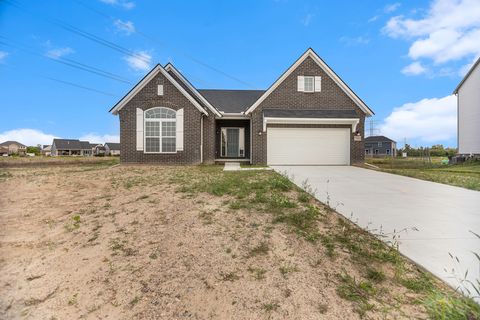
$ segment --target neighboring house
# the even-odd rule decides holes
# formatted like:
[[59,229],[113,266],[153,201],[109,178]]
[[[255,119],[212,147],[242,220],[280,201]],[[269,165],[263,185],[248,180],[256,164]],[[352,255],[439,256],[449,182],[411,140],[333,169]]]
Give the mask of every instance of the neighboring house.
[[16,141],[7,141],[0,144],[0,154],[4,154],[13,155],[13,154],[20,155],[25,155],[26,153],[27,146],[23,145],[23,144]]
[[110,110],[112,114],[120,116],[121,163],[132,163],[194,164],[233,161],[242,161],[254,164],[283,165],[346,165],[364,161],[364,119],[374,113],[312,49],[308,50],[274,82],[268,90],[198,90],[170,63],[164,67],[157,65]]
[[365,156],[387,156],[396,157],[396,142],[384,136],[370,136],[365,138]]
[[41,150],[41,154],[44,156],[51,156],[51,151],[52,145],[43,145]]
[[479,58],[462,80],[454,91],[457,96],[457,117],[458,125],[457,130],[458,153],[461,155],[480,155],[480,72],[480,58]]
[[105,154],[111,156],[119,156],[120,154],[120,143],[114,143],[108,142],[104,144],[105,150]]
[[94,155],[95,154],[97,156],[101,156],[106,155],[106,150],[105,146],[104,146],[100,144],[95,147]]
[[82,141],[75,139],[53,139],[51,150],[51,156],[93,156],[95,148],[98,144],[92,144],[87,141]]

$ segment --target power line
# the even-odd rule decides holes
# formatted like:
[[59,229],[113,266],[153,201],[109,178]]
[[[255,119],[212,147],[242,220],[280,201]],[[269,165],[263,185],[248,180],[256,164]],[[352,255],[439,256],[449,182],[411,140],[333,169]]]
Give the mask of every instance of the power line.
[[[168,48],[177,52],[183,55],[192,61],[202,66],[218,73],[224,76],[240,83],[251,88],[255,89],[256,87],[251,84],[240,79],[225,72],[202,61],[194,57],[189,54],[171,46],[169,46],[155,38],[149,35],[142,32],[136,28],[135,29],[134,33],[135,33],[152,42],[163,47]],[[117,19],[93,7],[86,4],[82,1],[76,0],[76,2],[95,13],[112,21],[116,21]]]
[[[81,70],[88,72],[111,79],[128,84],[132,84],[132,82],[127,79],[113,73],[76,61],[72,59],[59,57],[53,57],[46,55],[40,54],[34,51],[30,48],[20,43],[14,44],[3,41],[0,40],[0,44],[3,45],[18,49],[27,53],[41,57],[62,64]],[[13,41],[1,35],[0,37],[9,41]]]
[[[114,97],[118,95],[111,93],[93,88],[76,83],[57,78],[37,73],[30,72],[30,75],[34,75],[34,76],[46,79],[67,85],[85,90],[97,93],[108,96]],[[15,69],[20,69],[10,65],[0,64],[0,66]]]

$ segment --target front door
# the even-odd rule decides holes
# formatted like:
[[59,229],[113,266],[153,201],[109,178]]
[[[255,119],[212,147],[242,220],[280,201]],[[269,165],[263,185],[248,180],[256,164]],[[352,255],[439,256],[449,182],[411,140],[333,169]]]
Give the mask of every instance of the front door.
[[244,128],[221,128],[221,157],[234,158],[244,157]]

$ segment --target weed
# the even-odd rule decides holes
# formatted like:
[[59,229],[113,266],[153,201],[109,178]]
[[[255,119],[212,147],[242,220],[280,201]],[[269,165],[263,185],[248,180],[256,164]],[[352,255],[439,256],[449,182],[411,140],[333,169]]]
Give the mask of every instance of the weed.
[[265,275],[267,272],[268,271],[262,268],[259,268],[249,267],[248,270],[253,276],[256,280],[261,280],[265,279]]
[[427,297],[423,302],[428,314],[431,319],[446,320],[480,319],[480,305],[476,303],[471,299],[461,296],[456,296],[451,294],[447,294],[434,290]]
[[432,290],[434,286],[433,285],[432,277],[428,274],[424,272],[421,272],[419,276],[415,278],[406,278],[400,279],[400,283],[408,289],[413,291],[417,293],[424,292],[428,292]]
[[303,203],[307,203],[310,199],[310,197],[306,192],[302,192],[297,195],[297,200]]
[[279,269],[280,272],[285,279],[287,278],[288,274],[299,271],[297,266],[287,265],[283,266],[282,265]]
[[203,221],[204,224],[208,225],[213,223],[213,218],[214,214],[213,211],[204,211],[200,212],[199,216]]
[[136,305],[140,300],[140,297],[136,296],[135,295],[134,299],[132,299],[129,303],[130,306],[132,307]]
[[321,314],[325,314],[328,310],[328,304],[319,304],[318,306],[318,310]]
[[227,248],[226,251],[227,254],[229,254],[233,251],[232,250],[231,248]]
[[77,296],[78,294],[77,293],[73,295],[72,298],[69,299],[68,304],[69,305],[77,305]]
[[313,242],[317,240],[320,236],[317,229],[316,222],[321,215],[320,211],[317,207],[308,205],[306,209],[296,212],[290,212],[278,215],[274,220],[274,222],[282,222],[293,227],[296,232],[307,240]]
[[368,268],[366,272],[366,278],[370,280],[378,283],[384,281],[386,277],[385,278],[385,274],[382,271],[376,270],[372,268]]
[[279,308],[279,304],[276,302],[272,302],[268,303],[264,303],[261,308],[268,312],[274,311],[278,309]]
[[154,260],[158,258],[157,254],[155,253],[153,253],[149,255],[149,258]]
[[270,245],[266,242],[263,241],[249,251],[248,257],[254,257],[260,255],[267,255],[270,249],[269,246]]
[[223,273],[220,273],[221,279],[224,281],[228,281],[232,282],[238,280],[239,278],[239,277],[235,272],[231,272],[225,273],[221,272]]
[[363,317],[367,312],[373,309],[373,305],[368,302],[370,298],[375,295],[376,291],[374,287],[370,282],[366,281],[357,282],[356,279],[345,273],[342,275],[338,275],[341,283],[337,287],[337,294],[342,298],[346,300],[354,302],[355,306],[355,310],[359,315]]
[[326,249],[326,253],[328,257],[332,258],[334,257],[334,253],[335,247],[334,241],[332,237],[326,235],[322,235],[321,237],[321,241],[323,245],[324,245]]

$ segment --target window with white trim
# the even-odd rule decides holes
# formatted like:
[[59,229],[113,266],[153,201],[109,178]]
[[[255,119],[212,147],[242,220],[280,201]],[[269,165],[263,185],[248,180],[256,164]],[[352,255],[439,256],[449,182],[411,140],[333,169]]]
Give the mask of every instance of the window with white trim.
[[314,76],[304,76],[304,92],[314,92],[315,86],[315,81]]
[[176,112],[171,109],[163,107],[156,107],[145,111],[144,123],[145,133],[145,153],[171,153],[176,152]]
[[378,147],[382,147],[382,142],[378,142]]

